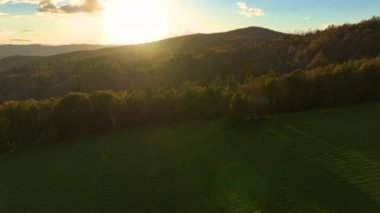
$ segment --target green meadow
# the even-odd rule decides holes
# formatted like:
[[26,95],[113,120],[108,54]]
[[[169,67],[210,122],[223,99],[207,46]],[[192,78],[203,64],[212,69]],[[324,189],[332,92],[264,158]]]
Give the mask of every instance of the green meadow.
[[93,135],[59,143],[35,145],[0,156],[0,212],[18,213],[23,212],[200,212],[380,212],[380,103],[353,106],[279,115],[272,115],[261,121],[239,128],[228,125],[224,120],[195,122],[147,127],[99,135]]

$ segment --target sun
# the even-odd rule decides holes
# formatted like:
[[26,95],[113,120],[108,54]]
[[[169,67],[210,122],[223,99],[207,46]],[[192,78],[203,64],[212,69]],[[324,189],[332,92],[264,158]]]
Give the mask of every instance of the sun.
[[103,39],[106,43],[119,44],[132,44],[143,43],[161,39],[167,37],[169,33],[169,24],[168,19],[166,16],[164,5],[160,4],[160,0],[108,0],[106,4],[104,4],[104,10],[102,14],[102,18],[104,27]]

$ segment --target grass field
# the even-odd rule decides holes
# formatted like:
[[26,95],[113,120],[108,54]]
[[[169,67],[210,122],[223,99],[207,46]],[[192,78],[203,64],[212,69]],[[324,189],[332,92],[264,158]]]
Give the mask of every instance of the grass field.
[[365,105],[272,116],[258,124],[240,129],[230,128],[221,121],[196,122],[136,129],[131,131],[93,136],[51,145],[40,145],[0,157],[0,213],[33,212],[213,212],[380,212],[380,104],[367,104]]

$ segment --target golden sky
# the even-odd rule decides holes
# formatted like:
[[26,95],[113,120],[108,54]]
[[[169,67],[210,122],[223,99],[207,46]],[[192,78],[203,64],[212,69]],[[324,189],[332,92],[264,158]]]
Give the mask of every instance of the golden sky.
[[23,44],[33,43],[48,44],[70,44],[74,43],[111,44],[131,44],[142,43],[190,33],[205,33],[225,31],[250,26],[258,26],[284,32],[301,32],[323,28],[331,24],[340,24],[348,22],[356,22],[370,18],[374,15],[380,15],[380,1],[366,0],[322,0],[318,1],[302,0],[248,0],[244,1],[238,0],[0,0],[0,44],[8,43]]

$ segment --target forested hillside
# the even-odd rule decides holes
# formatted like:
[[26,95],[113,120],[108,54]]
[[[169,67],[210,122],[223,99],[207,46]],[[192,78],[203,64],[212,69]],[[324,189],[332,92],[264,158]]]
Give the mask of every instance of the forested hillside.
[[5,70],[14,68],[30,64],[42,58],[41,56],[10,56],[8,57],[7,57],[0,59],[0,73],[1,71],[1,70]]
[[258,76],[269,73],[284,74],[297,70],[312,69],[328,65],[341,63],[351,60],[377,57],[380,52],[380,20],[377,16],[369,20],[356,24],[348,24],[341,26],[332,26],[325,30],[299,35],[288,35],[261,28],[248,28],[225,33],[209,34],[199,34],[174,38],[148,44],[103,49],[98,51],[80,52],[42,58],[27,65],[0,72],[0,100],[36,98],[42,98],[65,95],[69,92],[90,92],[100,90],[119,90],[132,89],[147,90],[161,88],[170,88],[180,86],[184,81],[205,85],[218,79],[224,81],[241,81],[250,75]]
[[[1,72],[0,85],[1,100],[7,100],[0,105],[0,151],[6,151],[32,143],[49,142],[82,135],[154,124],[206,119],[225,118],[233,125],[241,125],[259,120],[265,115],[374,101],[380,101],[380,18],[375,18],[358,24],[331,27],[324,31],[301,35],[286,35],[258,28],[249,28],[223,34],[195,35],[170,39],[150,44],[105,49],[92,52],[80,52],[39,59],[31,64]],[[211,39],[201,39],[204,47],[192,45],[193,42],[199,43],[199,37]],[[260,33],[265,36],[251,36],[251,32]],[[41,100],[10,100],[36,98]]]
[[247,123],[254,122],[262,116],[271,113],[287,112],[335,106],[371,101],[380,101],[380,57],[372,59],[364,59],[302,71],[296,71],[283,75],[271,73],[259,77],[249,76],[240,83],[236,81],[226,83],[217,80],[208,85],[201,85],[188,82],[179,87],[165,90],[153,88],[147,91],[135,90],[118,92],[104,91],[89,93],[70,93],[60,98],[51,98],[39,101],[32,100],[20,101],[8,101],[0,105],[0,150],[5,151],[32,143],[50,142],[66,138],[75,137],[86,134],[133,128],[140,126],[164,123],[179,122],[220,118],[226,118],[233,125],[241,125]]

